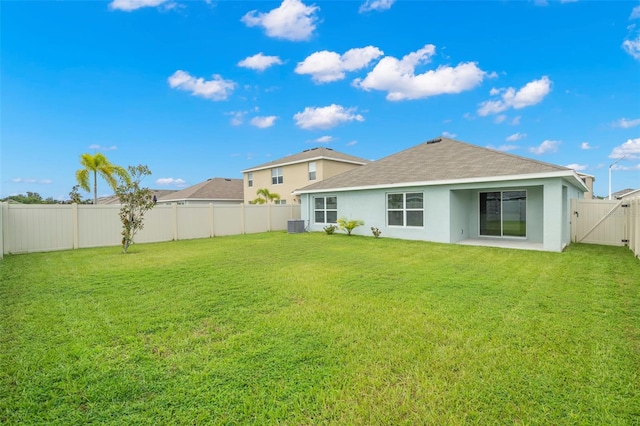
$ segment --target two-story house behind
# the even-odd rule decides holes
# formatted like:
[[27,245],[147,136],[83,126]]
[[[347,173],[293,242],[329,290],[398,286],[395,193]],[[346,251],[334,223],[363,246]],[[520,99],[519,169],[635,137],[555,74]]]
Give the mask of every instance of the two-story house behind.
[[280,195],[282,204],[300,204],[300,199],[298,195],[292,195],[293,191],[371,162],[365,159],[342,153],[329,148],[317,147],[273,161],[250,168],[242,171],[244,183],[244,202],[249,203],[257,197],[256,190],[267,189],[271,193],[276,193]]

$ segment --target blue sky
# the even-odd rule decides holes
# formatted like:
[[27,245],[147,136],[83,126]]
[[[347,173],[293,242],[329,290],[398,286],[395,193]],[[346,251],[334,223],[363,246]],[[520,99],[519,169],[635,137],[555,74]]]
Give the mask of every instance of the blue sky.
[[[608,195],[608,167],[617,160],[612,172],[612,189],[640,188],[640,1],[411,1],[407,0],[246,2],[242,1],[118,0],[107,1],[4,1],[0,2],[1,30],[1,150],[0,197],[30,191],[65,200],[74,184],[81,153],[103,152],[116,165],[147,164],[154,174],[144,184],[156,189],[179,189],[213,177],[240,178],[242,170],[319,145],[374,161],[440,135],[576,169],[596,176],[595,194]],[[98,181],[99,196],[112,193],[103,181]]]

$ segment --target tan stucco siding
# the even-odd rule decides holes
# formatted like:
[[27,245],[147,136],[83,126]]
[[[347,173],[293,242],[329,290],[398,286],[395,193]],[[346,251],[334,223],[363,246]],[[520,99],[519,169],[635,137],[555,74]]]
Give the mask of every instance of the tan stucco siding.
[[266,188],[272,193],[278,193],[287,204],[299,204],[299,196],[295,196],[291,194],[293,191],[336,175],[361,165],[320,159],[315,161],[316,165],[316,180],[309,180],[309,162],[304,162],[282,166],[283,174],[283,184],[272,184],[271,168],[252,172],[253,174],[253,187],[248,187],[248,172],[244,172],[244,202],[248,203],[256,198],[256,190]]
[[327,160],[322,160],[318,166],[319,172],[318,181],[326,179],[342,173],[347,171],[361,166],[356,164],[340,162],[333,161]]

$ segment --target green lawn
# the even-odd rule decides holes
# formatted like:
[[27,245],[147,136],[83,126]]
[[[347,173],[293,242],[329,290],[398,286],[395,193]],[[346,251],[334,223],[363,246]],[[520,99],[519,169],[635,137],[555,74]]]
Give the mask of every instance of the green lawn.
[[592,424],[611,425],[640,424],[640,263],[627,248],[575,245],[560,253],[533,252],[326,234],[271,233],[133,246],[129,255],[121,255],[119,247],[9,256],[0,262],[0,424],[292,424],[384,424]]

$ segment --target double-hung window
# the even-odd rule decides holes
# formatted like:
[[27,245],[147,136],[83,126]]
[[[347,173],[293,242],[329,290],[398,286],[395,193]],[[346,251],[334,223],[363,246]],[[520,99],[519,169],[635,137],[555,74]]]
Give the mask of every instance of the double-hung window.
[[283,171],[282,167],[277,167],[279,168],[275,168],[271,169],[272,183],[274,185],[283,183]]
[[314,222],[319,224],[326,223],[337,223],[337,197],[333,196],[329,196],[325,197],[314,197]]
[[423,227],[424,221],[424,194],[421,192],[415,192],[411,193],[391,193],[387,194],[387,222],[388,226],[414,227]]
[[248,174],[248,187],[253,187],[253,174],[254,173],[250,172]]
[[480,192],[479,197],[479,220],[480,224],[479,235],[484,236],[509,237],[526,237],[526,207],[527,193],[523,190],[516,191],[504,191]]
[[309,162],[308,165],[308,172],[309,180],[316,180],[316,162]]

